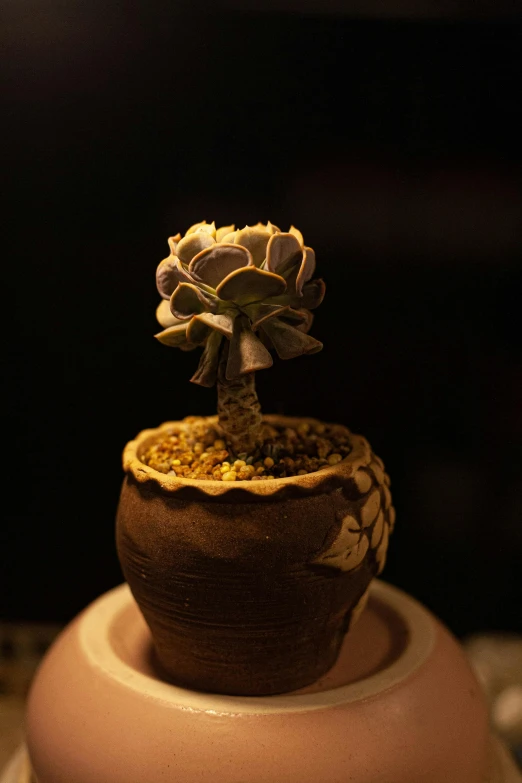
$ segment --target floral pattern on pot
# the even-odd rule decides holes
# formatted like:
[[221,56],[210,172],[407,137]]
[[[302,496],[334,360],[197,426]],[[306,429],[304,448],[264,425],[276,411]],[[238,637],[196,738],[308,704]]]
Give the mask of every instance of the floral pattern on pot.
[[224,338],[229,341],[226,379],[231,380],[271,366],[273,362],[270,350],[274,349],[280,358],[287,359],[321,350],[322,344],[308,334],[313,318],[311,311],[323,301],[325,286],[322,280],[312,280],[316,265],[314,250],[305,245],[301,232],[293,226],[285,233],[269,222],[236,230],[234,225],[218,228],[204,221],[189,228],[184,237],[179,234],[168,239],[171,254],[159,264],[156,275],[157,287],[162,300],[155,313],[164,330],[155,335],[162,344],[187,350],[204,347],[198,368],[191,381],[210,388],[216,382],[221,343]]
[[389,537],[395,522],[395,510],[391,504],[390,481],[381,459],[372,453],[370,464],[366,467],[359,468],[354,474],[349,498],[342,496],[337,513],[340,525],[337,535],[324,552],[316,559],[316,563],[346,571],[355,570],[371,552],[377,564],[377,574],[381,573],[385,565]]

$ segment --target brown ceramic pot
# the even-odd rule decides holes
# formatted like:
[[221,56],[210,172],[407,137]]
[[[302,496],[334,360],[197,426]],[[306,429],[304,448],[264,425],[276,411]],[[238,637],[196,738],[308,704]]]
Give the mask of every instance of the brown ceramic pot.
[[[154,430],[143,431],[124,450],[124,468],[127,474],[123,485],[117,517],[117,548],[123,571],[152,633],[158,662],[167,678],[177,684],[202,691],[241,695],[268,695],[291,691],[317,681],[336,661],[345,633],[363,608],[370,582],[383,568],[394,512],[383,465],[362,436],[349,434],[352,452],[338,464],[308,475],[255,482],[224,482],[183,479],[163,474],[145,465],[139,458],[154,440],[183,426],[180,422],[169,422]],[[268,421],[294,427],[305,420],[266,416]]]

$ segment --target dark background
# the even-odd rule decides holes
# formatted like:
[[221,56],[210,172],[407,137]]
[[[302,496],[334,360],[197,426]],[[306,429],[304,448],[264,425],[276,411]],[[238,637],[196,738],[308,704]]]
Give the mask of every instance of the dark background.
[[487,629],[522,630],[522,365],[519,325],[522,236],[521,147],[521,41],[519,20],[509,4],[472,3],[390,4],[384,16],[381,3],[279,3],[191,5],[154,0],[143,6],[49,2],[8,2],[3,25],[3,89],[4,225],[7,319],[2,342],[6,394],[2,465],[4,518],[0,546],[0,618],[63,621],[122,579],[114,548],[114,518],[121,479],[120,449],[141,429],[169,419],[214,411],[215,394],[187,382],[198,359],[156,343],[154,267],[168,252],[166,238],[200,219],[242,225],[270,219],[284,228],[294,222],[314,248],[329,288],[312,333],[326,344],[322,354],[275,365],[257,378],[264,410],[309,415],[340,422],[365,433],[391,473],[398,520],[384,577],[419,597],[460,635]]

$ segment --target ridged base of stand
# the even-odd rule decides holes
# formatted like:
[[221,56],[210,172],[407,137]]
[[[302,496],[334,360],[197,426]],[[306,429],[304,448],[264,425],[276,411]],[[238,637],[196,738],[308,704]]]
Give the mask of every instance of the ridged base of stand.
[[[508,750],[498,738],[492,736],[489,755],[488,769],[483,779],[484,783],[522,783],[522,774],[516,766]],[[37,783],[31,771],[28,754],[25,746],[21,746],[17,751],[0,776],[0,783]]]
[[194,692],[163,682],[155,670],[150,633],[126,586],[115,589],[91,605],[65,631],[47,655],[33,683],[27,710],[27,740],[32,772],[23,749],[0,778],[0,783],[161,783],[245,783],[337,783],[350,780],[356,783],[491,783],[522,783],[522,778],[504,748],[490,735],[484,701],[462,650],[445,628],[421,605],[397,589],[378,582],[373,585],[368,607],[346,639],[337,665],[319,682],[296,693],[270,697],[234,697]]
[[[492,736],[489,760],[489,768],[483,783],[522,783],[522,775],[518,770],[508,751],[497,738]],[[23,745],[16,753],[0,776],[0,783],[36,783],[36,779],[32,776],[27,749]]]

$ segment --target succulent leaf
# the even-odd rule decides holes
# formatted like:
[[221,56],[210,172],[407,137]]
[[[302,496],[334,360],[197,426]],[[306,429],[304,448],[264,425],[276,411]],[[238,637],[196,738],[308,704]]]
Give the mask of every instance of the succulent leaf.
[[182,234],[178,233],[176,235],[168,238],[168,243],[171,253],[171,254],[175,254],[178,242],[181,240],[181,235]]
[[255,266],[259,267],[264,261],[266,256],[267,245],[272,233],[264,226],[258,226],[251,227],[248,226],[241,230],[236,232],[235,243],[247,248],[251,253]]
[[211,308],[212,304],[209,298],[194,284],[180,283],[173,293],[170,302],[170,306],[172,314],[181,321],[185,321],[202,312]]
[[278,317],[281,317],[283,321],[287,322],[296,327],[301,324],[308,320],[307,314],[309,311],[286,307]]
[[315,271],[316,263],[315,253],[313,249],[305,246],[303,259],[297,275],[295,288],[298,295],[302,294],[303,287],[312,277]]
[[252,257],[247,249],[238,245],[221,243],[203,250],[191,260],[187,271],[195,281],[200,281],[214,288],[218,287],[221,282],[228,275],[236,270],[253,264]]
[[321,279],[317,279],[304,285],[302,295],[302,299],[299,306],[311,310],[317,308],[322,302],[324,298],[326,287],[324,281]]
[[253,332],[246,318],[236,318],[234,325],[234,330],[230,345],[226,370],[226,379],[232,380],[243,375],[272,366],[273,362],[272,355]]
[[285,311],[289,309],[289,305],[282,305],[262,303],[253,303],[243,308],[243,312],[245,312],[251,321],[253,331],[256,331],[267,319],[282,315]]
[[192,279],[183,265],[177,256],[172,255],[161,261],[156,272],[156,282],[158,291],[163,299],[170,299],[179,282],[193,283]]
[[237,234],[237,230],[234,230],[229,233],[224,235],[220,241],[223,243],[229,244],[233,244],[235,242],[235,238]]
[[304,239],[302,234],[301,231],[292,225],[289,230],[289,233],[293,234],[297,239],[301,247],[304,247]]
[[179,283],[185,282],[189,283],[193,283],[193,279],[188,272],[187,266],[183,265],[179,258],[175,255],[172,260],[172,273]]
[[216,237],[216,226],[214,221],[210,224],[205,223],[207,222],[203,222],[203,224],[197,228],[195,233],[207,233],[215,239]]
[[220,243],[224,241],[225,236],[231,233],[235,233],[235,224],[231,224],[231,225],[218,228],[216,231],[216,242]]
[[197,254],[215,244],[214,238],[209,233],[197,231],[186,236],[178,242],[176,254],[182,262],[188,265]]
[[187,236],[194,233],[204,226],[208,225],[206,221],[206,220],[199,222],[190,226],[188,230],[185,232],[185,236]]
[[196,372],[191,379],[191,382],[206,387],[211,387],[216,383],[219,360],[219,350],[223,336],[218,332],[212,331],[206,342],[204,350],[201,356],[199,364]]
[[313,313],[306,309],[300,310],[296,310],[288,307],[282,314],[281,318],[284,322],[288,323],[306,334],[311,327],[314,318]]
[[268,336],[275,348],[278,355],[281,359],[290,359],[305,354],[315,353],[322,349],[322,343],[318,341],[291,325],[286,323],[278,318],[274,318],[267,321],[263,326],[263,330]]
[[181,324],[177,324],[168,328],[161,332],[154,335],[158,341],[170,347],[180,347],[187,342],[186,334],[187,328],[186,322]]
[[267,270],[283,276],[290,271],[294,266],[300,262],[303,257],[303,250],[297,238],[293,234],[287,233],[276,233],[268,241],[266,266]]
[[171,255],[161,261],[156,270],[156,283],[157,289],[162,299],[169,300],[179,281],[176,276],[174,270],[174,258],[176,257]]
[[283,293],[286,288],[286,284],[283,278],[278,275],[259,269],[255,265],[238,269],[230,273],[220,284],[215,291],[220,299],[237,303],[240,307],[258,301]]
[[186,334],[188,342],[195,345],[203,345],[211,332],[211,327],[207,326],[204,322],[200,321],[197,317],[194,317],[189,320]]
[[156,310],[156,317],[158,321],[162,327],[167,328],[176,324],[183,323],[178,319],[171,313],[170,306],[170,302],[164,299],[163,298]]
[[232,337],[234,320],[238,312],[231,312],[216,314],[205,312],[199,314],[193,319],[200,321],[209,327],[216,330],[229,339]]

